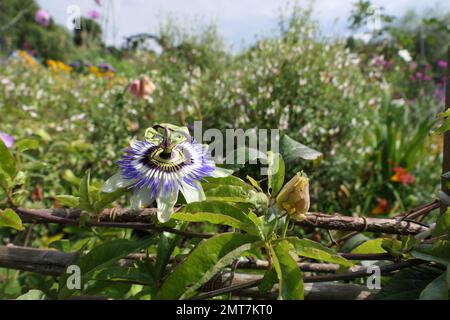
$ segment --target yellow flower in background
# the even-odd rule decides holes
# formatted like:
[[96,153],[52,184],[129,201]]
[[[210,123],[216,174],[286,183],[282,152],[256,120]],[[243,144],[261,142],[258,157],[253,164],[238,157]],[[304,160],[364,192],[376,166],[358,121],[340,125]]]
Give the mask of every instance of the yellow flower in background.
[[22,60],[26,66],[33,67],[37,66],[37,64],[36,60],[25,51],[23,50],[19,50],[18,53],[19,56]]
[[303,220],[308,211],[310,206],[309,185],[309,180],[303,172],[299,172],[287,183],[285,185],[277,196],[276,201],[279,207],[285,210],[292,219],[299,221]]
[[62,72],[65,73],[71,73],[69,72],[73,69],[72,68],[61,61],[58,61],[50,59],[48,60],[47,61],[47,65],[49,69],[53,72],[58,73]]
[[94,66],[90,66],[89,69],[88,69],[91,74],[93,74],[98,77],[102,77],[102,73],[99,69],[98,67]]

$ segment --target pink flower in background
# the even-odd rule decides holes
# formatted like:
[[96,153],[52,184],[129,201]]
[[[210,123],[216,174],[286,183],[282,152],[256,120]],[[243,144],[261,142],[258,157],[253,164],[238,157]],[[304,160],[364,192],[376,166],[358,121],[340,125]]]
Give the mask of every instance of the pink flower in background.
[[449,66],[448,65],[447,61],[443,60],[439,60],[437,63],[438,67],[444,69],[445,69]]
[[383,68],[384,66],[384,70],[389,70],[394,66],[394,62],[390,60],[386,60],[385,62],[384,60]]
[[98,11],[94,10],[90,10],[87,14],[89,18],[93,19],[94,20],[95,20],[99,19],[101,15]]
[[15,140],[13,136],[10,135],[3,132],[0,132],[0,141],[1,139],[7,148],[11,148],[13,145]]
[[39,9],[35,14],[35,22],[42,26],[48,26],[50,23],[50,16],[48,12],[43,9]]
[[416,70],[418,67],[418,63],[416,61],[412,61],[410,64],[410,66],[412,70]]
[[94,0],[97,5],[100,6],[101,6],[101,0]]
[[156,87],[152,81],[146,76],[145,75],[142,79],[138,79],[131,82],[129,86],[129,92],[135,96],[140,98],[144,98],[150,96],[156,88]]
[[428,75],[424,75],[423,78],[424,81],[431,81],[432,79],[432,77]]

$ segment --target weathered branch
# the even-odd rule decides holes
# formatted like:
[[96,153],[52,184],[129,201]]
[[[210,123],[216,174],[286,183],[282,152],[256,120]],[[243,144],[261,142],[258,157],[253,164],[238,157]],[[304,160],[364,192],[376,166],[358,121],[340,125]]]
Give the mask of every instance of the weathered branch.
[[[416,234],[429,229],[425,226],[412,220],[405,221],[399,216],[391,219],[385,218],[373,218],[344,216],[337,214],[311,213],[306,216],[306,219],[298,224],[305,226],[311,226],[323,228],[330,230],[353,231],[365,231],[392,234]],[[85,226],[116,227],[146,230],[165,231],[183,235],[189,237],[208,238],[214,234],[195,233],[159,226],[155,223],[155,218],[156,210],[152,208],[136,210],[117,208],[111,209],[104,209],[99,215],[90,214],[92,220],[85,222]],[[24,222],[47,223],[57,223],[71,225],[78,225],[80,217],[84,213],[79,209],[66,209],[62,208],[52,209],[34,209],[16,208],[16,210],[21,216]],[[421,207],[419,212],[423,215],[426,210],[431,211],[439,206],[439,202],[434,202],[425,207]],[[415,212],[410,210],[407,214],[411,215]]]
[[[51,250],[9,246],[0,246],[0,267],[8,268],[58,276],[65,272],[66,268],[75,258],[75,253],[66,253],[55,250]],[[363,286],[338,284],[331,281],[348,280],[370,276],[365,267],[359,267],[354,270],[328,275],[316,275],[304,277],[306,299],[366,299],[371,297],[375,291],[370,291]],[[277,297],[277,287],[268,293],[261,294],[258,290],[254,289],[261,282],[262,276],[257,274],[233,273],[232,277],[229,271],[217,275],[204,286],[202,290],[207,292],[197,297],[204,299],[232,292],[235,295],[271,299]],[[417,259],[394,263],[390,263],[379,266],[381,274],[386,275],[401,269],[421,264],[427,262]],[[307,263],[298,263],[299,267],[304,271],[315,272],[337,272],[339,267],[333,264]],[[243,269],[256,265],[258,269],[268,268],[268,262],[263,260],[249,261],[238,261],[237,267]],[[124,259],[139,259],[144,256],[138,254],[132,254]],[[382,255],[377,255],[382,258],[388,256]],[[339,295],[336,290],[340,291]],[[319,282],[323,284],[315,284]]]
[[[210,298],[230,293],[236,296],[247,297],[259,299],[276,299],[278,295],[278,286],[277,284],[268,292],[262,294],[257,287],[260,283],[262,279],[261,275],[233,273],[231,285],[229,280],[231,276],[230,272],[226,272],[217,276],[201,290],[208,291],[193,298],[197,300]],[[304,292],[306,300],[357,300],[372,299],[379,290],[369,290],[366,286],[353,284],[345,284],[333,282],[323,282],[319,283],[304,283]]]
[[[95,216],[95,220],[86,221],[83,225],[90,227],[105,227],[128,228],[138,230],[150,230],[162,232],[168,232],[182,235],[186,237],[197,238],[210,238],[215,234],[184,231],[172,228],[158,226],[151,220],[156,214],[156,209],[148,209],[136,210],[117,208],[103,210],[98,216]],[[21,216],[23,222],[46,223],[57,223],[67,225],[80,225],[79,220],[83,212],[79,209],[66,209],[62,208],[52,209],[35,209],[15,208],[16,212]]]
[[0,267],[20,270],[25,271],[29,271],[37,273],[57,276],[63,273],[66,267],[75,257],[75,253],[66,253],[54,250],[38,249],[22,247],[6,246],[0,246]]
[[413,235],[427,230],[427,227],[413,221],[406,221],[399,218],[392,219],[384,218],[374,218],[358,217],[344,216],[337,214],[329,215],[321,213],[311,213],[306,216],[306,219],[297,224],[307,226],[312,226],[331,230],[352,231],[366,231],[371,232],[392,234]]
[[[0,267],[2,267],[58,276],[63,273],[66,267],[75,257],[76,253],[66,253],[54,250],[29,248],[12,246],[0,246]],[[302,271],[309,272],[329,272],[333,273],[339,271],[339,265],[327,263],[307,263],[299,262],[298,264]],[[250,260],[244,258],[238,261],[236,267],[239,269],[267,269],[269,265],[268,261],[262,260]],[[155,259],[156,255],[149,255],[138,253],[132,253],[123,259],[128,260],[130,264],[132,260],[149,258],[150,259]],[[179,262],[180,259],[172,259],[172,262]]]

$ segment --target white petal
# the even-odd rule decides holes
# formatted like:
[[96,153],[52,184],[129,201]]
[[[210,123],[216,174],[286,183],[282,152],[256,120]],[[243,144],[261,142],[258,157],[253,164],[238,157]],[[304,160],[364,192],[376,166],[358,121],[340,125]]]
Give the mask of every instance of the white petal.
[[133,182],[133,180],[128,179],[124,179],[120,173],[117,173],[111,177],[106,181],[102,187],[101,191],[107,193],[113,192],[121,188],[124,188],[130,186]]
[[187,203],[203,201],[207,199],[204,193],[203,189],[201,185],[197,180],[195,184],[197,187],[197,189],[185,183],[183,184],[183,188],[179,188],[182,193]]
[[169,221],[173,210],[173,208],[176,203],[178,196],[178,190],[177,188],[173,188],[167,192],[162,191],[163,188],[160,188],[159,192],[158,190],[158,195],[156,199],[157,201],[157,212],[158,220],[162,223]]
[[213,172],[212,172],[211,176],[216,178],[227,177],[233,174],[233,170],[226,169],[218,167],[217,166]]
[[132,209],[139,209],[144,208],[151,204],[154,200],[155,199],[151,197],[151,191],[145,187],[140,190],[139,191],[134,193],[130,200]]

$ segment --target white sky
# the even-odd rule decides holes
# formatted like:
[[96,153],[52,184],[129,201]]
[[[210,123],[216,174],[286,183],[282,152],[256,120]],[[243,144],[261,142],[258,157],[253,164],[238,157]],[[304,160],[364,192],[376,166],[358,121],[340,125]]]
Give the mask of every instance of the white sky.
[[[234,49],[250,44],[254,41],[255,35],[266,34],[272,31],[276,26],[279,9],[294,1],[282,0],[143,0],[101,0],[102,6],[97,6],[94,0],[37,0],[41,7],[48,10],[57,23],[66,24],[68,16],[66,12],[68,5],[78,5],[83,15],[94,8],[106,16],[108,3],[110,7],[109,22],[107,31],[107,43],[121,44],[124,36],[145,32],[153,33],[157,31],[160,21],[169,15],[173,15],[182,21],[193,21],[196,17],[207,22],[214,22],[218,27],[219,32]],[[355,0],[315,0],[313,17],[318,20],[324,35],[342,35],[346,33],[347,19]],[[440,2],[439,8],[450,11],[450,1],[426,0],[373,0],[372,4],[385,7],[386,13],[396,16],[400,16],[408,9],[413,8],[419,11],[435,7]],[[298,4],[307,7],[309,0],[298,0]]]

